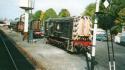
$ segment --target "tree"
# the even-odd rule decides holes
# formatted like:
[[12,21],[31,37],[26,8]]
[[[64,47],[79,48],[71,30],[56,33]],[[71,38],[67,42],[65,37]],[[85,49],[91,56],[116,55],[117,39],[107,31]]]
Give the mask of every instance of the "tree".
[[94,16],[95,10],[95,3],[92,3],[88,5],[83,13],[83,15],[88,16]]
[[66,9],[62,9],[59,13],[59,17],[66,17],[70,16],[70,12]]
[[112,0],[111,5],[111,6],[110,10],[111,14],[117,17],[118,16],[118,12],[125,7],[125,3],[124,0]]
[[33,20],[40,20],[40,17],[42,12],[43,11],[39,10],[38,11],[37,10],[33,16]]
[[51,8],[47,10],[46,11],[44,15],[44,18],[45,20],[49,18],[56,18],[57,16],[57,15],[54,9]]
[[125,18],[125,8],[124,8],[120,10],[118,14],[120,19],[122,20],[119,22],[124,23],[125,26],[125,20],[124,22]]
[[115,20],[116,26],[117,26],[115,30],[116,31],[121,32],[122,30],[122,25],[125,25],[125,8],[121,9],[118,13],[118,16]]
[[115,23],[115,25],[116,29],[115,27],[114,31],[121,32],[122,28],[121,30],[122,26],[121,28],[122,24],[123,23],[125,22],[125,21],[122,20],[125,20],[124,18],[125,14],[123,13],[125,13],[125,9],[123,8],[125,8],[125,4],[124,0],[112,0],[110,10],[111,15],[115,17],[114,21]]
[[[122,24],[118,24],[121,23],[122,20],[123,22],[123,18],[120,17],[123,16],[124,12],[122,9],[125,7],[125,4],[124,0],[111,0],[113,1],[109,2],[110,4],[107,9],[108,9],[108,13],[106,9],[107,8],[105,8],[103,3],[104,3],[105,0],[101,0],[100,5],[100,12],[99,10],[100,14],[98,14],[98,20],[99,20],[98,24],[99,28],[107,29],[111,29],[111,28],[115,30],[113,31],[120,31],[120,30],[116,28],[122,28],[117,26],[120,26]],[[89,4],[86,8],[86,10],[85,10],[83,15],[89,16],[93,17],[95,12],[95,5],[96,4],[93,3]],[[118,27],[115,27],[116,26]]]
[[[98,11],[102,14],[98,14],[98,27],[104,29],[108,29],[106,28],[110,29],[109,28],[108,26],[107,28],[108,24],[111,24],[108,22],[112,22],[107,19],[107,18],[111,19],[111,16],[105,14],[104,12],[105,12],[103,4],[102,6],[102,1],[100,5],[100,10]],[[92,17],[93,20],[92,21],[94,24],[95,15],[94,17],[95,11],[96,6],[95,3],[92,3],[88,5],[85,10],[83,14],[83,16],[88,16]]]

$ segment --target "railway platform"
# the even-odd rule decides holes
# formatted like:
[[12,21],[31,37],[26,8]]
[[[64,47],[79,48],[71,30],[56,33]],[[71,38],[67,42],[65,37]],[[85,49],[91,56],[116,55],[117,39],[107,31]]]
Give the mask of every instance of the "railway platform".
[[45,43],[46,38],[45,40],[45,38],[37,40],[37,41],[30,43],[29,43],[26,41],[21,40],[23,39],[21,34],[14,31],[9,30],[11,29],[0,28],[0,29],[4,31],[6,35],[10,38],[16,43],[17,47],[22,53],[23,55],[24,53],[25,57],[27,57],[28,60],[35,66],[36,70],[87,70],[87,68],[85,58],[84,56],[82,57],[79,55],[70,54],[65,51],[61,49],[50,45]]

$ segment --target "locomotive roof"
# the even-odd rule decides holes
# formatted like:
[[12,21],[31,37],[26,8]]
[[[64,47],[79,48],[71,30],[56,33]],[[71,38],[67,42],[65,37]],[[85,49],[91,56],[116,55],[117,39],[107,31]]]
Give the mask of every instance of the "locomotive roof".
[[50,18],[45,21],[47,22],[69,22],[73,21],[73,18],[71,17],[63,17],[59,18]]

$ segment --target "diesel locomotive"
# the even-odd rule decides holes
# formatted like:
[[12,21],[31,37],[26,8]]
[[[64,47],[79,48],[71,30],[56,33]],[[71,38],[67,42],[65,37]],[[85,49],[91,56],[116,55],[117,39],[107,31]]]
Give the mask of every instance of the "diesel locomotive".
[[68,51],[73,52],[79,52],[85,50],[83,51],[88,50],[89,50],[92,45],[92,24],[90,18],[91,17],[85,16],[80,16],[78,17],[70,17],[54,18],[50,18],[45,21],[45,26],[44,24],[45,31],[45,35],[47,39],[47,42],[46,43],[63,48]]

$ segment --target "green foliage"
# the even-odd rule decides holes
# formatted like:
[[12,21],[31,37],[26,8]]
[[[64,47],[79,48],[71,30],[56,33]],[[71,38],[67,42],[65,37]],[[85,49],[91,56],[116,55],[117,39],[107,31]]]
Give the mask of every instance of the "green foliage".
[[112,0],[110,10],[110,14],[114,16],[116,18],[114,20],[116,28],[114,29],[114,33],[116,31],[117,32],[121,32],[122,28],[121,24],[122,26],[122,22],[123,24],[125,19],[124,20],[125,13],[124,15],[125,11],[125,8],[124,10],[125,6],[125,1],[123,0]]
[[66,17],[70,16],[70,12],[66,9],[62,9],[59,14],[59,17]]
[[95,3],[92,3],[88,5],[82,15],[83,16],[90,16],[92,19],[92,23],[94,23],[94,21],[95,15],[94,17],[95,11]]
[[124,8],[120,10],[118,14],[121,19],[121,23],[124,23],[125,26],[125,8]]
[[83,15],[88,16],[93,16],[95,12],[95,3],[92,3],[90,4],[86,7],[85,13],[84,11]]
[[46,20],[45,19],[45,13],[43,12],[41,12],[40,19],[42,21]]
[[[101,12],[101,14],[98,14],[98,24],[99,28],[108,29],[112,28],[112,32],[115,33],[117,33],[121,31],[121,22],[122,24],[125,23],[124,19],[125,21],[125,0],[110,0],[109,4],[110,2],[110,4],[107,9],[105,8],[103,3],[104,3],[105,0],[101,0],[100,4],[100,8],[99,12]],[[83,15],[90,16],[92,16],[90,17],[94,16],[95,10],[95,4],[93,3],[91,4],[90,4],[87,6],[85,11]]]
[[45,20],[49,18],[56,18],[57,16],[57,15],[54,9],[51,8],[47,10],[46,11],[44,15],[44,18]]
[[121,26],[123,22],[124,24],[125,20],[124,22],[125,18],[124,20],[125,13],[124,15],[125,11],[125,8],[124,10],[125,6],[125,1],[123,0],[112,0],[111,7],[110,11],[111,13],[115,18],[114,23],[115,21],[115,26],[117,26],[117,28],[113,30],[119,31],[117,32],[121,32],[122,28]]
[[110,8],[110,12],[113,16],[118,17],[118,12],[125,7],[125,1],[123,0],[112,0]]
[[125,23],[125,8],[124,8],[120,10],[117,15],[119,16],[115,19],[116,26],[117,25],[119,25],[117,24],[122,25],[120,24]]
[[112,35],[113,34],[117,35],[117,33],[123,31],[121,30],[122,26],[120,25],[118,25],[111,28]]
[[124,8],[120,10],[118,14],[120,17],[125,17],[125,8]]
[[37,10],[33,16],[34,21],[35,20],[39,20],[42,12],[43,11],[39,10],[38,11]]

